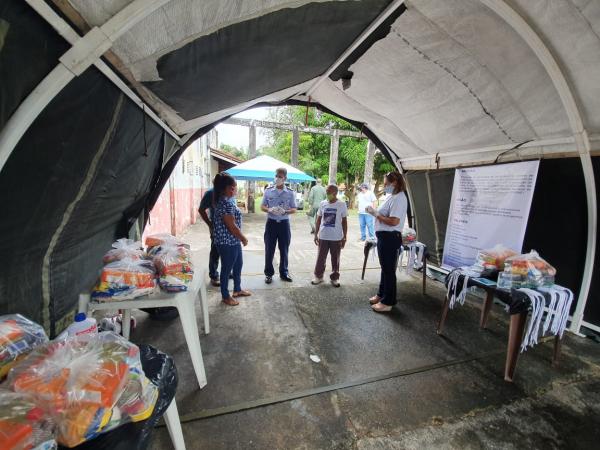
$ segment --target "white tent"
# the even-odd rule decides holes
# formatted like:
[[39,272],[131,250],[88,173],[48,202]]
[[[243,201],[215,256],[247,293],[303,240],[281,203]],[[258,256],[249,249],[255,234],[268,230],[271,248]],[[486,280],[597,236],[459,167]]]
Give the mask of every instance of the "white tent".
[[288,181],[297,182],[314,181],[315,179],[296,168],[272,157],[267,155],[261,155],[257,157],[239,164],[225,171],[239,180],[272,181],[277,168],[284,168],[287,170],[287,177]]
[[[593,161],[600,149],[600,7],[598,0],[226,0],[70,0],[66,1],[4,0],[0,9],[0,56],[8,74],[2,84],[7,93],[0,111],[0,170],[14,162],[5,172],[7,186],[14,187],[19,158],[31,152],[28,161],[44,157],[34,133],[61,133],[66,136],[79,129],[88,135],[89,147],[78,146],[82,166],[73,168],[74,173],[87,173],[88,167],[103,167],[102,153],[113,135],[126,141],[111,151],[145,156],[152,147],[161,151],[134,180],[130,204],[117,205],[117,196],[109,197],[116,209],[102,230],[107,236],[119,219],[129,220],[154,201],[184,146],[227,117],[256,105],[297,102],[317,105],[355,122],[401,170],[440,168],[495,161],[502,154],[505,161],[523,158],[579,158],[585,196],[587,231],[582,232],[584,264],[572,329],[579,331],[594,278],[597,232],[597,192]],[[54,249],[44,259],[40,285],[28,283],[44,294],[43,310],[56,298],[67,296],[63,291],[51,296]],[[85,121],[81,111],[102,81],[124,96],[111,102],[107,86],[94,105],[97,121],[82,124],[67,121]],[[52,208],[59,216],[47,241],[55,244],[65,226],[76,210],[68,201]],[[126,139],[117,132],[119,124],[141,127],[142,121],[127,109],[133,104],[144,109],[144,140],[133,133]],[[77,189],[89,190],[114,175],[107,169],[98,176],[78,180]],[[61,190],[65,197],[78,200],[85,192]],[[149,142],[145,130],[160,130],[164,135]],[[69,259],[65,248],[65,262],[59,261],[55,270],[62,274]],[[115,117],[101,122],[101,105]],[[45,178],[39,178],[38,197],[46,190]],[[66,127],[62,131],[49,121],[60,118]],[[17,221],[10,230],[30,230]],[[70,141],[65,138],[55,148],[68,148]],[[112,132],[95,137],[94,132],[109,128]],[[15,231],[14,243],[26,239]],[[30,11],[21,11],[22,3],[29,4]],[[126,167],[127,157],[118,161]],[[126,110],[127,120],[118,115]]]

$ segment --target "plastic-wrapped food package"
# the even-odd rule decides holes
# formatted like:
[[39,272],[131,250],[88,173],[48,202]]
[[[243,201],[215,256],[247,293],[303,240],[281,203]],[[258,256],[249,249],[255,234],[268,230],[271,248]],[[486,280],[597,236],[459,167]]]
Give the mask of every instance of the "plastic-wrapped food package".
[[130,259],[135,260],[144,259],[146,255],[143,249],[140,241],[134,241],[130,239],[122,238],[112,244],[112,249],[110,250],[104,255],[103,260],[104,264],[125,259]]
[[156,276],[154,264],[150,261],[146,260],[140,260],[124,259],[119,261],[115,261],[106,265],[102,270],[99,282],[94,289],[92,293],[92,299],[100,301],[105,301],[131,299],[156,292],[157,288]]
[[146,379],[141,366],[138,347],[114,333],[107,332],[94,336],[72,338],[62,341],[53,341],[35,350],[8,374],[7,384],[13,391],[31,396],[42,410],[51,417],[56,426],[56,439],[62,445],[71,447],[127,422],[143,420],[151,415],[158,395],[156,387]]
[[529,253],[510,257],[505,260],[504,272],[500,273],[498,279],[498,287],[503,289],[536,288],[542,286],[553,286],[555,279],[556,269],[538,255],[534,250]]
[[27,450],[31,449],[42,450],[56,449],[56,442],[53,437],[54,427],[53,423],[49,416],[39,407],[28,396],[6,390],[0,388],[0,450]]
[[402,231],[402,244],[404,245],[408,245],[412,243],[416,242],[417,235],[415,230],[411,228],[407,228]]
[[4,378],[10,369],[18,360],[26,355],[36,347],[46,343],[48,339],[42,327],[19,314],[0,316],[0,380]]
[[184,246],[188,248],[190,247],[178,238],[174,236],[167,233],[160,233],[152,235],[146,237],[145,243],[148,248],[158,247],[163,245],[176,246]]
[[190,251],[186,248],[181,246],[169,246],[163,245],[153,258],[159,277],[159,284],[161,288],[168,292],[175,292],[186,291],[193,278],[193,267],[191,261]]
[[506,247],[501,244],[498,244],[490,249],[480,250],[477,255],[475,265],[482,270],[490,269],[503,270],[506,259],[519,254],[515,251]]

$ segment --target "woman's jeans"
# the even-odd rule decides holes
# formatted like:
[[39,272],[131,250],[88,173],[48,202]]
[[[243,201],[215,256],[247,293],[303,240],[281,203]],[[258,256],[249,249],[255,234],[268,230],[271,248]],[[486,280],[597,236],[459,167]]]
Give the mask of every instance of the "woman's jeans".
[[366,240],[366,228],[368,231],[368,238],[375,238],[374,227],[374,218],[372,215],[365,213],[359,213],[359,220],[361,236],[361,240]]
[[230,294],[228,288],[229,274],[232,273],[233,277],[234,287],[233,291],[237,292],[241,291],[241,273],[243,264],[242,249],[241,243],[234,245],[218,245],[218,252],[221,259],[220,286],[222,298],[226,299],[230,297]]
[[381,267],[381,275],[379,289],[377,295],[381,298],[380,302],[389,306],[397,304],[396,295],[396,272],[399,256],[401,250],[402,240],[401,233],[396,231],[376,231],[377,243],[377,248],[378,256]]

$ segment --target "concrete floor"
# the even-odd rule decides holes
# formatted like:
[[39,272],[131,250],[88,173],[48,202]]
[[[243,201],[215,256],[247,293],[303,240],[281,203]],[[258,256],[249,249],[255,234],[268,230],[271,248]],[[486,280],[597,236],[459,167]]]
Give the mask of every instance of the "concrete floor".
[[[509,448],[598,448],[600,440],[600,346],[588,339],[566,336],[560,368],[551,367],[551,343],[541,344],[520,357],[514,384],[502,381],[507,334],[507,316],[499,305],[494,307],[487,331],[478,330],[478,299],[450,312],[444,337],[434,332],[444,294],[441,285],[430,280],[426,297],[420,293],[420,279],[402,275],[399,279],[399,305],[392,315],[377,315],[370,310],[366,299],[375,293],[379,265],[371,260],[365,281],[361,281],[362,251],[356,218],[350,218],[350,240],[342,255],[341,289],[327,284],[316,287],[309,285],[316,253],[304,214],[294,217],[290,268],[294,283],[282,283],[276,277],[272,286],[264,285],[262,241],[264,215],[245,216],[245,230],[251,243],[245,250],[243,285],[254,293],[235,308],[222,305],[216,288],[209,288],[211,334],[200,336],[209,385],[199,391],[178,319],[168,324],[149,320],[144,312],[136,312],[138,326],[132,335],[132,340],[151,344],[174,356],[181,379],[176,398],[181,416],[326,385],[369,378],[404,370],[417,369],[417,373],[182,424],[188,449],[363,449],[446,448],[450,449]],[[201,260],[207,262],[207,230],[197,223],[185,237]],[[152,449],[172,448],[169,436],[164,428],[156,429]],[[483,356],[475,361],[459,362],[471,356]],[[425,367],[439,363],[452,364],[442,368]],[[318,355],[321,362],[312,362],[309,355]]]

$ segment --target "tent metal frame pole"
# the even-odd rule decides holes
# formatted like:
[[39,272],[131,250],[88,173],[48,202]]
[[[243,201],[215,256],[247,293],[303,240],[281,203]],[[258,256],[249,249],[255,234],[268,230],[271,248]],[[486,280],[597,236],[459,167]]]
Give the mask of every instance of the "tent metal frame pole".
[[[445,152],[441,152],[438,154],[440,158],[472,155],[486,153],[501,152],[514,148],[514,144],[507,144],[505,145],[501,145],[486,147],[453,151]],[[573,144],[576,140],[572,137],[565,137],[563,138],[545,139],[528,142],[519,147],[520,149],[560,145]],[[425,161],[435,159],[436,154],[430,154],[428,155],[418,156],[403,158],[399,159],[401,163],[420,161]]]
[[359,36],[325,72],[310,86],[305,95],[309,97],[313,94],[320,85],[343,61],[371,35],[381,24],[401,6],[404,4],[404,0],[394,0]]
[[[180,136],[155,113],[109,66],[100,59],[93,64],[135,103],[151,118],[177,141],[180,141]],[[72,45],[80,38],[79,34],[43,0],[26,0],[31,7],[45,20],[68,42]]]
[[588,217],[588,230],[586,256],[581,286],[576,308],[569,331],[579,334],[588,297],[593,274],[597,237],[597,205],[595,181],[592,164],[590,139],[584,126],[581,113],[572,90],[556,59],[537,33],[525,19],[503,0],[481,0],[481,2],[503,19],[510,26],[516,31],[536,55],[548,74],[557,91],[565,109],[582,165],[586,190]]
[[[73,37],[66,24],[53,25],[56,30],[72,44],[71,48],[59,58],[59,63],[40,83],[19,106],[0,132],[0,172],[16,146],[29,127],[44,109],[61,90],[74,78],[80,75],[89,67],[99,61],[101,56],[111,47],[116,39],[157,9],[165,5],[169,0],[134,0],[101,26],[92,28],[86,35],[71,42],[67,37]],[[51,9],[43,0],[26,0],[29,5],[38,12],[42,11],[45,19]]]

